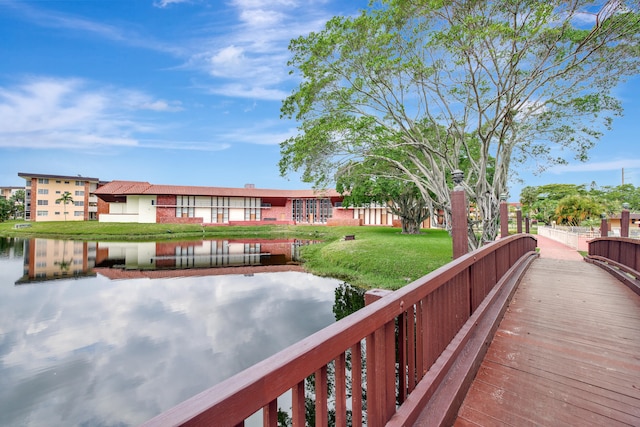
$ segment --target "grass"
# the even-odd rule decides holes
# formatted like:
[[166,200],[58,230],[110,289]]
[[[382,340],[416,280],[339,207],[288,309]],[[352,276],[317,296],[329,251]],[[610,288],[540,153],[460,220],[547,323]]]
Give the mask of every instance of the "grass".
[[[305,270],[317,275],[338,278],[356,286],[371,288],[397,289],[451,261],[452,255],[452,241],[447,231],[427,229],[418,235],[402,235],[399,228],[381,227],[284,226],[276,225],[270,226],[204,227],[187,224],[139,224],[84,222],[69,221],[65,222],[32,222],[30,227],[15,229],[14,225],[24,221],[8,221],[0,224],[0,236],[30,238],[39,237],[82,240],[114,241],[175,240],[208,238],[212,239],[255,238],[275,239],[280,238],[295,238],[321,241],[321,243],[301,248]],[[355,234],[355,240],[344,240],[344,235]]]

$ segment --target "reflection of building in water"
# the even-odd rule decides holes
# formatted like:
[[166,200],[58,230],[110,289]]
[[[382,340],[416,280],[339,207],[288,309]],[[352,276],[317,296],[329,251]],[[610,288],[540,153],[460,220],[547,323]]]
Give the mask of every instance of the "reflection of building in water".
[[95,263],[96,243],[64,240],[40,239],[30,239],[24,241],[24,275],[15,284],[22,284],[49,280],[95,276],[92,269]]
[[98,244],[96,267],[126,270],[168,270],[183,269],[229,267],[263,266],[296,264],[299,259],[299,248],[310,242],[297,240],[265,240],[254,239],[250,240],[214,240],[171,242],[146,242],[141,243],[127,242],[102,242]]
[[102,242],[98,244],[97,266],[127,269],[177,269],[211,267],[265,265],[280,265],[297,262],[299,257],[298,248],[307,243],[299,240],[213,240],[174,242],[151,242],[141,243],[119,242]]

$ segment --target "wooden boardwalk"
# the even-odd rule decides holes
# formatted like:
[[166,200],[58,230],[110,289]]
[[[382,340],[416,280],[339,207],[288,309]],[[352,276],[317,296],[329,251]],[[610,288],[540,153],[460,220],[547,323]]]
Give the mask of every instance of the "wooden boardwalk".
[[542,250],[542,257],[535,261],[521,282],[493,340],[458,415],[455,426],[640,426],[640,297],[600,268],[585,262],[545,257]]

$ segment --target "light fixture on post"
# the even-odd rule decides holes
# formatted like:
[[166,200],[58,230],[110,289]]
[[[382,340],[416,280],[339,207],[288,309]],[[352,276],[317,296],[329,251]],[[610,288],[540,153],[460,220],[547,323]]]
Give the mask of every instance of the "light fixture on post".
[[464,177],[464,173],[461,169],[457,169],[453,171],[452,172],[452,178],[455,185],[455,187],[460,187],[463,181]]
[[453,244],[453,258],[455,259],[460,257],[467,253],[469,249],[468,240],[468,211],[464,187],[461,185],[464,178],[464,172],[456,168],[452,173],[452,178],[455,185],[450,195],[451,199],[451,229]]

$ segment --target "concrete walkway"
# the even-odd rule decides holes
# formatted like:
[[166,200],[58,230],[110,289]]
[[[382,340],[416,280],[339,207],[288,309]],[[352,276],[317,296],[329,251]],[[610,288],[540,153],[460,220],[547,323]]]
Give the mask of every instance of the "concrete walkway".
[[582,261],[583,259],[582,255],[576,250],[559,242],[543,236],[537,235],[538,244],[537,245],[540,249],[540,257],[543,258],[572,261]]

